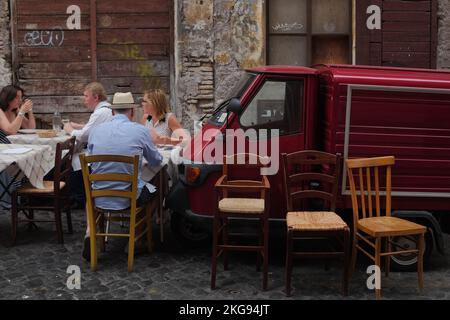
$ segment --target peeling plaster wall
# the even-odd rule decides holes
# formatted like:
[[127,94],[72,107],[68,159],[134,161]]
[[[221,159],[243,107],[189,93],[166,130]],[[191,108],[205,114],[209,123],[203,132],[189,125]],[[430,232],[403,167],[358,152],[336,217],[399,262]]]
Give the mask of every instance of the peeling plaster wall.
[[242,69],[264,64],[264,25],[263,12],[264,2],[260,0],[177,0],[176,35],[176,64],[178,69],[175,92],[177,96],[178,110],[182,110],[181,118],[185,128],[191,129],[194,121],[199,119],[203,114],[211,112],[216,105],[222,101],[241,75]]
[[438,21],[438,36],[437,59],[437,68],[445,68],[450,69],[450,0],[439,0]]
[[11,66],[11,48],[10,39],[9,16],[9,9],[8,0],[0,0],[0,89],[6,85],[11,84],[12,79]]

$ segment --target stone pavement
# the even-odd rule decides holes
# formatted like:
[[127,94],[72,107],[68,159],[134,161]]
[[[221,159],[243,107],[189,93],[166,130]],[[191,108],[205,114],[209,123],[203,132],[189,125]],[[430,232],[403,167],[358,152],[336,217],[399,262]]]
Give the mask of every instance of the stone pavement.
[[[367,275],[364,271],[368,264],[360,259],[357,270],[351,280],[349,297],[343,297],[340,292],[341,268],[339,262],[331,262],[329,271],[325,270],[323,263],[316,261],[300,261],[294,266],[293,283],[294,290],[292,298],[286,298],[284,294],[284,244],[282,239],[274,239],[271,243],[269,290],[262,292],[260,273],[256,272],[254,255],[244,254],[230,254],[230,271],[224,271],[219,264],[216,290],[210,291],[210,244],[194,249],[184,249],[170,233],[170,227],[166,225],[166,240],[162,245],[156,240],[155,251],[151,255],[143,254],[136,257],[134,272],[127,273],[127,257],[123,250],[127,240],[117,238],[111,239],[106,252],[100,255],[98,272],[91,272],[88,263],[81,258],[82,241],[85,227],[84,211],[78,210],[73,213],[74,231],[72,235],[64,233],[65,245],[56,244],[56,235],[53,224],[39,224],[39,230],[28,231],[23,225],[19,228],[18,243],[12,248],[10,244],[10,213],[0,214],[0,299],[168,299],[172,300],[185,299],[203,300],[208,299],[233,299],[237,300],[252,299],[317,299],[323,300],[334,299],[374,299],[374,293],[366,288]],[[382,277],[382,299],[450,299],[450,235],[445,233],[446,255],[433,254],[431,262],[425,270],[425,289],[419,294],[416,273],[406,273],[392,272],[389,278]],[[81,270],[81,289],[70,290],[66,285],[69,275],[66,269],[71,265],[78,265]],[[155,240],[159,234],[155,225]]]

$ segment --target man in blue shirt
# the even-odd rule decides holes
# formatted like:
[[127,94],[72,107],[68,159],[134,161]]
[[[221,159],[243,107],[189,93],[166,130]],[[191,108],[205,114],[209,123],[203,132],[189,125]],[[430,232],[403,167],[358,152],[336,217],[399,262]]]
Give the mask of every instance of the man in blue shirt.
[[[103,123],[93,128],[89,136],[88,143],[88,153],[91,155],[100,154],[133,155],[140,154],[138,178],[138,193],[137,206],[141,205],[150,200],[152,196],[141,177],[142,156],[145,158],[150,166],[157,166],[161,164],[162,157],[156,148],[153,142],[148,129],[142,125],[132,121],[135,114],[135,107],[132,95],[129,91],[128,93],[115,93],[111,107],[113,111],[113,119],[109,122]],[[105,162],[101,163],[93,163],[91,166],[92,173],[121,173],[132,174],[132,165],[114,162]],[[101,209],[119,210],[128,208],[130,204],[128,199],[117,197],[103,197],[95,199],[95,205]],[[129,183],[113,181],[98,181],[92,184],[92,189],[110,189],[125,190],[129,188]],[[87,230],[83,252],[83,257],[88,261],[90,256],[89,247],[89,231]]]

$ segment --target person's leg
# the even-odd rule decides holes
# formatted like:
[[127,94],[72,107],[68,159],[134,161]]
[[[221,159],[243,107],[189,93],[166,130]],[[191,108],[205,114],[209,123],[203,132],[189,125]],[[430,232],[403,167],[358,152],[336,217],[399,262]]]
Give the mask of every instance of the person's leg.
[[89,234],[90,232],[89,223],[87,206],[85,211],[86,213],[86,231],[83,242],[82,256],[85,260],[89,262],[90,260],[90,239]]
[[[141,192],[140,196],[137,200],[137,207],[139,207],[143,206],[147,204],[155,198],[156,192],[151,194],[147,188],[148,187],[144,187]],[[136,248],[135,253],[141,253],[146,251],[147,247],[146,243],[147,239],[146,237],[142,237],[142,239],[137,243],[136,244]],[[145,226],[145,224],[140,224],[136,229],[136,234],[140,234],[144,230]],[[128,253],[127,248],[128,250],[128,244],[125,248],[125,252]]]
[[72,172],[70,178],[70,192],[72,200],[76,203],[76,207],[79,208],[83,208],[85,204],[86,199],[85,198],[85,194],[83,178],[81,170],[77,170]]

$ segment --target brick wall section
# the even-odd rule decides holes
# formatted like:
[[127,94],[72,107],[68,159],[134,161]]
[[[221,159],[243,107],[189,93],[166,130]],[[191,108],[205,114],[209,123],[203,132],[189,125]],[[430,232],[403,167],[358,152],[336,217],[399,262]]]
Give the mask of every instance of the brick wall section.
[[9,16],[9,9],[8,0],[0,0],[0,88],[11,83],[12,79],[11,68],[11,48],[10,39]]
[[445,68],[450,69],[450,0],[439,0],[438,21],[438,37],[437,60],[437,68]]
[[209,113],[223,100],[239,78],[243,69],[264,64],[264,48],[263,3],[258,0],[239,1],[233,0],[177,0],[179,16],[175,18],[177,31],[175,47],[177,51],[175,64],[178,69],[175,92],[178,115],[182,118],[184,128],[192,130],[192,123],[205,113]]

